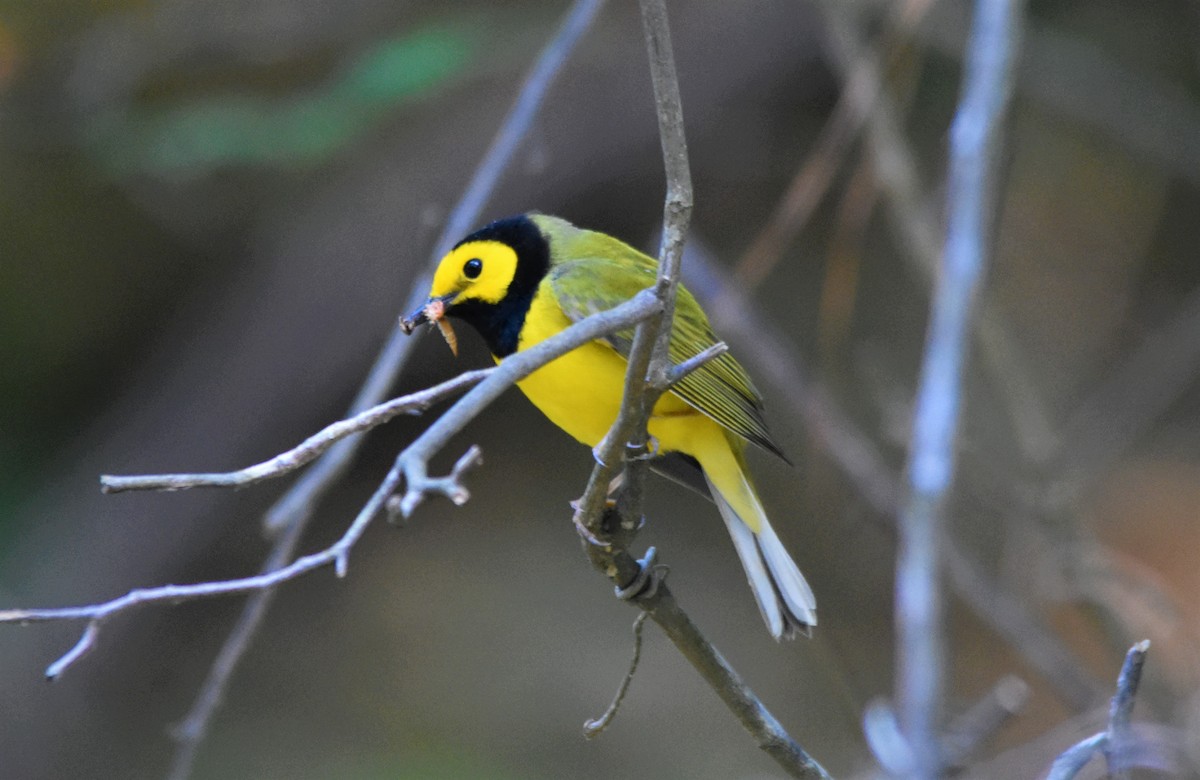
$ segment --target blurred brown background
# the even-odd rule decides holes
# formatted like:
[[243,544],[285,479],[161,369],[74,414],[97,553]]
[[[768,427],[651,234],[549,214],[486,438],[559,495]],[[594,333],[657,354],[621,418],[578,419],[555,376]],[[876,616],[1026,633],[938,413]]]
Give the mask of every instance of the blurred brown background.
[[[0,607],[86,604],[141,586],[243,575],[257,570],[267,550],[258,519],[284,486],[272,483],[244,491],[101,497],[98,474],[231,469],[271,456],[341,415],[397,318],[412,278],[565,4],[292,0],[0,1]],[[1200,587],[1200,263],[1200,8],[1188,0],[1033,0],[1004,161],[997,253],[984,297],[1008,352],[977,340],[960,445],[960,485],[950,518],[955,541],[986,579],[1069,648],[1080,688],[1038,670],[974,608],[952,600],[950,713],[959,712],[1010,672],[1031,686],[1031,702],[972,762],[977,776],[1035,777],[1055,753],[1090,731],[1130,641],[1154,639],[1138,716],[1196,734]],[[670,645],[651,628],[638,677],[614,726],[594,743],[582,740],[579,724],[602,711],[626,667],[632,616],[582,556],[565,502],[581,492],[592,458],[511,392],[445,453],[442,468],[474,441],[486,453],[465,508],[432,500],[401,530],[378,521],[356,549],[345,581],[324,570],[285,587],[202,746],[196,776],[262,778],[759,778],[778,774]],[[896,475],[900,472],[929,295],[901,212],[938,227],[948,125],[958,93],[967,2],[746,3],[670,2],[696,192],[693,238],[729,270],[752,244],[820,137],[854,53],[831,19],[885,61],[888,103],[921,178],[923,201],[900,203],[879,174],[877,138],[851,134],[813,218],[770,259],[751,307],[786,348],[766,358],[819,382]],[[753,460],[766,505],[819,595],[822,622],[813,640],[777,646],[764,630],[714,507],[664,484],[655,484],[643,542],[659,545],[679,599],[796,738],[839,776],[871,766],[858,726],[867,701],[892,692],[891,526],[796,411],[808,390],[771,382],[758,357],[744,359],[764,391],[774,432],[799,466]],[[41,681],[44,667],[76,641],[79,625],[0,626],[0,778],[161,777],[171,761],[168,727],[185,713],[242,600],[230,599],[134,612],[107,624],[100,646],[53,687]],[[538,208],[652,247],[664,185],[637,5],[611,2],[570,61],[484,218]],[[304,547],[314,551],[337,536],[423,421],[402,418],[375,434],[347,481],[322,506]],[[438,339],[425,337],[396,391],[420,388],[489,359],[468,335],[456,363]],[[735,354],[754,354],[756,341],[730,337]]]

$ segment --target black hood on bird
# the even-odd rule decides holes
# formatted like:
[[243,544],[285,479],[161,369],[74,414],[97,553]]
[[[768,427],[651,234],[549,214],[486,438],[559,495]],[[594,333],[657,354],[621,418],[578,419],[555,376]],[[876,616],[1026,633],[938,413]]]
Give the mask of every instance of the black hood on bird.
[[458,243],[455,248],[474,241],[493,241],[505,244],[516,252],[518,260],[515,274],[503,299],[496,303],[468,299],[449,306],[446,313],[469,324],[480,333],[492,354],[501,359],[516,352],[520,333],[530,306],[538,286],[550,269],[550,248],[548,240],[529,216],[521,215],[495,221],[468,236]]

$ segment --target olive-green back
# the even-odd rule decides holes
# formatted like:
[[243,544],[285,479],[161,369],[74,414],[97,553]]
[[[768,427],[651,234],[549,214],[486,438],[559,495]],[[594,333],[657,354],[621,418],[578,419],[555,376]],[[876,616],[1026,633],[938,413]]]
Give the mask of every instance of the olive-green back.
[[[536,214],[530,216],[551,243],[551,264],[549,282],[562,309],[570,320],[578,321],[592,314],[612,308],[656,283],[657,261],[614,238],[602,233],[580,229],[559,218]],[[786,460],[783,453],[770,437],[765,424],[761,397],[743,367],[727,352],[697,369],[673,386],[672,391],[690,405],[729,430]],[[669,345],[669,355],[673,363],[679,364],[718,342],[700,305],[686,288],[680,285],[677,290],[674,324]],[[634,331],[627,329],[613,334],[604,340],[626,359],[631,349]]]

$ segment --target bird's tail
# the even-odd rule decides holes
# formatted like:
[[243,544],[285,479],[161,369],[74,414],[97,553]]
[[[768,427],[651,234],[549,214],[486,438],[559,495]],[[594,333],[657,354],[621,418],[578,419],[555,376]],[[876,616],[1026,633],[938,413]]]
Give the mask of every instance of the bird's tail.
[[727,526],[761,612],[770,632],[776,639],[791,638],[801,633],[811,637],[811,630],[817,623],[815,598],[810,587],[771,526],[756,493],[745,472],[743,463],[736,476],[741,484],[734,486],[726,485],[724,491],[717,488],[706,470],[705,475],[713,498]]

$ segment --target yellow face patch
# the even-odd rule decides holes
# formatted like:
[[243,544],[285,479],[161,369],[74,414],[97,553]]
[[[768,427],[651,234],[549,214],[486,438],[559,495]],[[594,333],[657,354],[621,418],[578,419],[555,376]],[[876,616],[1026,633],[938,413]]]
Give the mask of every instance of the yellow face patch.
[[496,303],[503,299],[515,275],[518,260],[516,252],[506,244],[496,241],[471,241],[454,249],[441,260],[436,271],[430,294],[431,299],[454,294],[451,304],[471,300],[478,300],[485,303]]

